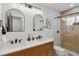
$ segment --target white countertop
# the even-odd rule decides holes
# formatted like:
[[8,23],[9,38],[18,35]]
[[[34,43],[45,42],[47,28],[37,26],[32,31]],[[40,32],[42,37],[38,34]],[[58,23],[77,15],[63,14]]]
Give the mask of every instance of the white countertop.
[[30,42],[26,41],[22,43],[20,43],[13,45],[10,46],[9,44],[8,46],[4,45],[4,47],[0,48],[0,55],[4,55],[10,53],[24,49],[25,49],[39,45],[44,44],[50,42],[54,40],[54,38],[43,38],[43,39],[32,41],[28,41]]

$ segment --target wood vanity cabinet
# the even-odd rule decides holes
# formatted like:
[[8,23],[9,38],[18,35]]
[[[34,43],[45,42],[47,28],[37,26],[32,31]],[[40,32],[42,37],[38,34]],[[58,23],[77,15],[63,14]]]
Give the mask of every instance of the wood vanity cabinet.
[[47,43],[37,46],[31,48],[25,49],[18,51],[8,54],[5,55],[8,56],[50,56],[54,55],[53,42],[48,42],[50,43]]

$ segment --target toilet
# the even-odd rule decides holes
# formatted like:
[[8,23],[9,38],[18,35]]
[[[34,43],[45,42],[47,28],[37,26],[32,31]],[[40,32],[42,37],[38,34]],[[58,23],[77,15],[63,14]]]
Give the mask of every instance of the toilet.
[[64,49],[64,48],[58,46],[54,46],[54,49],[57,55],[60,56],[64,56],[66,53]]

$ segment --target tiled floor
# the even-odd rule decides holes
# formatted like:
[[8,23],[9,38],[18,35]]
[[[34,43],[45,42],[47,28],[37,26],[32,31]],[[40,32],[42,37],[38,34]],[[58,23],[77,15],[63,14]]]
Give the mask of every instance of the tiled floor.
[[[60,56],[63,56],[79,56],[79,54],[71,51],[64,48],[65,51],[63,55]],[[59,56],[58,54],[55,54],[55,56]]]
[[79,54],[69,50],[65,49],[65,51],[68,53],[65,55],[70,56],[79,56]]

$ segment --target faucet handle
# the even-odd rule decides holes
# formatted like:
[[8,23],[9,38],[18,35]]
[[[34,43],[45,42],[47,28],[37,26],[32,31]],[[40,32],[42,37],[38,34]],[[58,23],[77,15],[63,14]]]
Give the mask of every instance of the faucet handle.
[[22,39],[20,39],[19,42],[20,44],[22,41]]
[[10,44],[13,44],[13,41],[10,41]]
[[18,40],[18,39],[16,37],[15,42],[16,44]]

